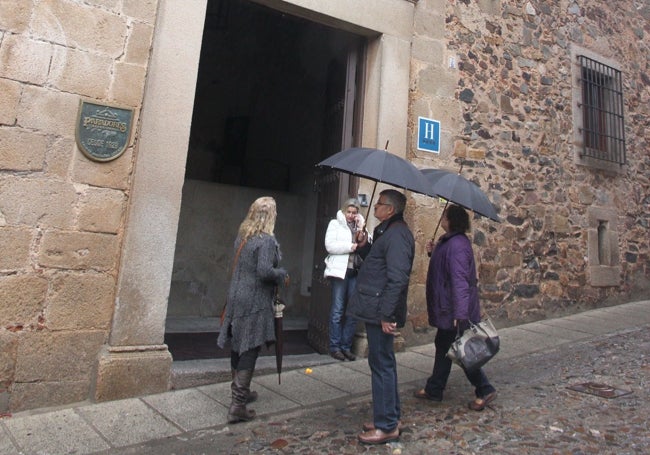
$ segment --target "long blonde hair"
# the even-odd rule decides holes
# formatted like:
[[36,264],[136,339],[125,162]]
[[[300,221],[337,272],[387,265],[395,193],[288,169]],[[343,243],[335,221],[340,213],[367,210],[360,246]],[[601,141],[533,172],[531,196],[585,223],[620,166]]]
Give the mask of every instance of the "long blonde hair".
[[247,215],[241,224],[238,232],[239,236],[242,241],[246,240],[258,234],[263,233],[274,235],[274,230],[277,213],[275,200],[271,197],[262,197],[255,200],[250,207]]

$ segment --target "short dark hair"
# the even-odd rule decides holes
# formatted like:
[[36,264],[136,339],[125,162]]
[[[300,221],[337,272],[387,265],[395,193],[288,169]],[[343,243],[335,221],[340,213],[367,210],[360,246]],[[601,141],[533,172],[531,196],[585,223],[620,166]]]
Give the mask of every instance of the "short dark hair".
[[380,196],[384,196],[387,201],[394,208],[396,215],[404,212],[406,204],[406,196],[402,193],[396,190],[392,189],[387,189],[380,192]]
[[449,205],[445,211],[446,216],[449,223],[449,231],[454,232],[468,232],[470,228],[470,221],[468,213],[461,207],[453,204]]

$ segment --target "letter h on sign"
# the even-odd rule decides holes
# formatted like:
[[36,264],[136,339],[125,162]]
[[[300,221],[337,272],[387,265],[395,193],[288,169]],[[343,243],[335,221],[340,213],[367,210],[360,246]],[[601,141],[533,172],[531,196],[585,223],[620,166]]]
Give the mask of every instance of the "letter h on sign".
[[422,117],[418,117],[418,142],[417,149],[430,152],[439,153],[440,151],[440,122],[438,121]]

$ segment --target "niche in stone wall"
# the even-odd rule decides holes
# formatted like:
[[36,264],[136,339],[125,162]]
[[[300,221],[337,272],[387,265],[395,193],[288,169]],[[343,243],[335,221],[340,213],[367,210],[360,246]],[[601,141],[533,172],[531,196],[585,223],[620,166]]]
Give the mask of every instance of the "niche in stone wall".
[[596,287],[619,286],[621,278],[621,270],[618,245],[618,232],[617,215],[615,210],[610,209],[591,207],[588,212],[589,224],[587,233],[588,249],[588,260],[589,284]]

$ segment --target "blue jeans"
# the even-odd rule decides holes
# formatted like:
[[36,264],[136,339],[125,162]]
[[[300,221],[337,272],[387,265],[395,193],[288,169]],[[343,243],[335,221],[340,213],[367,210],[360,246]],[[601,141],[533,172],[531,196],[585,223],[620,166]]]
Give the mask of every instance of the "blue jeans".
[[401,416],[401,408],[398,390],[397,367],[394,351],[394,335],[383,333],[381,325],[366,323],[366,328],[369,354],[368,361],[371,371],[373,410],[373,422],[376,428],[386,432],[394,431]]
[[[458,333],[456,329],[448,330],[438,329],[435,338],[435,357],[432,375],[429,377],[425,386],[425,392],[431,397],[442,400],[443,394],[452,366],[452,362],[446,355],[451,345],[455,339]],[[495,391],[495,388],[489,383],[488,379],[482,369],[478,369],[471,372],[464,371],[469,382],[475,387],[475,394],[477,398],[481,398]]]
[[334,278],[330,278],[331,286],[331,305],[329,327],[329,346],[330,352],[341,351],[350,351],[353,339],[356,329],[356,319],[345,315],[345,312],[348,299],[351,296],[356,284],[356,271],[348,268],[345,279]]

